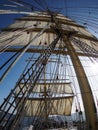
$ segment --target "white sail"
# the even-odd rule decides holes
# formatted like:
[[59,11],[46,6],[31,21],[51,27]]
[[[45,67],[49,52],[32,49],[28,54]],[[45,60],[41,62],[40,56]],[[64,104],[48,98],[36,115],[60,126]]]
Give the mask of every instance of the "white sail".
[[[5,47],[6,45],[15,46],[24,46],[28,44],[31,40],[31,38],[33,39],[36,34],[40,31],[41,31],[44,26],[48,23],[49,23],[49,25],[46,29],[43,35],[39,37],[36,41],[37,42],[32,42],[31,46],[45,46],[43,45],[47,46],[51,43],[56,36],[52,30],[51,27],[50,16],[46,13],[42,13],[42,14],[38,12],[39,13],[33,13],[28,16],[24,17],[20,19],[17,19],[15,23],[12,24],[5,29],[3,29],[3,35],[1,32],[0,37],[0,45],[1,47]],[[92,47],[92,45],[91,40],[94,43],[93,48],[96,48],[94,49],[98,50],[98,45],[95,43],[98,42],[96,38],[90,33],[82,26],[77,24],[71,20],[70,19],[58,14],[57,16],[56,16],[58,20],[62,27],[63,31],[65,34],[71,32],[73,33],[73,37],[79,40],[83,41],[88,45]],[[80,51],[80,47],[79,49],[75,44],[73,44],[74,48],[79,51]],[[2,10],[0,12],[2,13],[7,12],[3,10]],[[63,48],[64,47],[64,43],[62,43]],[[8,12],[12,12],[10,11],[8,11]],[[11,39],[15,38],[14,39],[14,40]],[[45,44],[46,41],[47,44]],[[40,43],[41,41],[41,45]]]
[[[47,114],[50,115],[71,115],[72,104],[73,100],[73,96],[65,96],[63,97],[55,97],[47,98]],[[45,99],[43,98],[32,98],[28,99],[24,107],[25,107],[25,110],[24,115],[27,116],[40,116],[44,117],[45,113]],[[21,98],[18,99],[21,100]]]

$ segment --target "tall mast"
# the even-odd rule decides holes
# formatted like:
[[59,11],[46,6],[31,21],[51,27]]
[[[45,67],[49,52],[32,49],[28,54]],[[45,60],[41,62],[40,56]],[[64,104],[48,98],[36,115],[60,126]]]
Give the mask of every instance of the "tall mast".
[[48,116],[47,109],[48,111],[47,106],[47,95],[48,97],[47,93],[46,82],[46,65],[44,65],[44,97],[45,109],[45,120],[47,123],[48,117]]
[[90,86],[85,73],[80,61],[74,49],[69,40],[66,36],[63,36],[63,40],[65,43],[69,52],[74,68],[76,73],[80,88],[83,101],[84,105],[86,118],[87,126],[87,130],[97,130],[97,122],[96,124],[97,117],[96,110],[93,97]]
[[97,121],[96,123],[97,117],[96,110],[93,97],[90,84],[89,83],[84,70],[80,61],[76,52],[69,39],[73,34],[73,32],[69,31],[71,32],[66,32],[64,35],[62,28],[62,27],[58,20],[56,19],[56,15],[54,15],[51,13],[50,12],[51,17],[51,21],[55,23],[55,25],[53,24],[52,28],[58,36],[59,33],[61,33],[61,37],[63,40],[65,44],[67,49],[72,61],[76,74],[80,88],[81,93],[82,97],[85,110],[86,120],[87,126],[87,130],[97,130]]

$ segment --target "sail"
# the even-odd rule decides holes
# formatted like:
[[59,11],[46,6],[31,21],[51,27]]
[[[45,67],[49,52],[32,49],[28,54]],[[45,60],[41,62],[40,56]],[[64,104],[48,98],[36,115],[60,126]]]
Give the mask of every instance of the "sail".
[[[12,45],[14,47],[17,46],[24,46],[28,44],[30,41],[32,46],[48,46],[53,40],[56,36],[56,35],[52,29],[51,30],[51,25],[52,25],[50,21],[51,17],[46,13],[34,13],[31,15],[29,15],[22,18],[15,20],[17,21],[6,28],[2,30],[4,31],[0,34],[0,43],[1,41],[0,48],[4,49],[7,45],[10,50]],[[96,38],[91,34],[82,26],[76,23],[68,18],[67,18],[62,15],[58,14],[56,17],[57,21],[58,20],[62,27],[65,34],[68,33],[69,35],[73,35],[72,39],[73,38],[74,38],[80,41],[84,41],[85,44],[90,46],[91,48],[92,46],[92,42],[94,43],[93,48],[96,48],[94,49],[98,50],[98,45],[95,43],[98,42]],[[46,25],[46,28],[43,35],[42,35],[36,39],[36,42],[31,42],[31,40],[35,37],[37,33],[41,31]],[[72,42],[75,49],[79,51],[81,51],[81,49],[76,45]],[[65,44],[62,41],[62,46],[63,48]],[[73,40],[71,39],[70,39],[71,41]],[[57,47],[59,47],[58,44]],[[60,40],[59,43],[61,42]],[[45,44],[46,43],[48,44]]]
[[[56,82],[58,83],[46,83],[46,85],[47,91],[51,91],[53,93],[66,94],[67,93],[72,94],[73,92],[71,86],[71,84],[69,83],[60,83]],[[44,83],[39,83],[41,84],[37,84],[34,89],[33,92],[40,92],[40,90],[43,91],[43,89]]]
[[[63,97],[53,97],[47,98],[47,114],[50,115],[67,115],[67,116],[71,114],[72,104],[73,100],[73,96],[65,96]],[[45,101],[44,103],[45,99],[43,98],[29,98],[26,103],[25,106],[25,110],[24,115],[27,116],[43,116],[44,118],[45,110]],[[21,100],[21,98],[18,99]]]
[[[46,87],[46,91],[53,94],[73,94],[73,89],[72,91],[71,83],[70,82],[66,83],[67,82],[60,82],[62,83],[58,82],[53,82],[55,83],[37,83],[32,91],[32,93],[43,93],[44,91],[44,84]],[[21,83],[20,87],[24,89],[22,91],[24,92],[25,91],[24,84]],[[30,87],[32,85],[29,83],[28,82],[27,87]],[[16,93],[18,93],[20,88],[18,87],[16,91]]]
[[[25,108],[25,116],[44,116],[45,111],[45,107],[47,107],[47,114],[50,115],[70,115],[71,113],[72,104],[73,100],[73,92],[71,87],[71,83],[61,82],[63,83],[57,82],[53,83],[37,83],[32,91],[31,95],[30,96],[26,101]],[[26,91],[24,86],[25,85],[21,83],[20,87],[21,87],[23,94]],[[44,85],[46,88],[46,95],[47,93],[46,99],[45,98],[44,93],[45,95],[44,88],[45,90]],[[17,88],[16,93],[17,95],[19,91],[19,88]],[[17,101],[20,100],[21,100],[21,93],[20,95]],[[27,88],[31,86],[30,85],[28,82]],[[45,99],[46,101],[46,105],[45,103]]]

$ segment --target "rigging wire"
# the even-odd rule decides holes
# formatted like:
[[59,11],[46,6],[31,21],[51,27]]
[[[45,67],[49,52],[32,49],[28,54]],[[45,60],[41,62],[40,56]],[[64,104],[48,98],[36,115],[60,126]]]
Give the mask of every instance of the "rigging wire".
[[[31,9],[28,5],[24,5],[24,4],[17,1],[9,0],[8,0],[9,2],[13,4],[14,5],[7,4],[3,4],[3,6],[8,7],[12,7],[16,9],[21,10],[26,9],[30,11]],[[15,8],[15,6],[16,6],[16,7]]]
[[[81,19],[81,20],[77,18],[75,21],[80,24],[82,24],[80,25],[87,24],[85,26],[88,30],[92,30],[93,32],[97,34],[96,26],[92,25],[94,24],[85,23],[87,22],[82,20],[84,19]],[[74,19],[74,16],[71,17]]]
[[[73,16],[70,16],[74,18],[78,20],[76,21],[80,21],[80,22],[85,25],[89,25],[95,27],[97,26],[95,26],[96,24],[98,27],[98,25],[95,20],[94,22],[93,20],[95,19],[91,20],[87,17],[86,16],[84,17],[72,15]],[[87,20],[87,18],[88,18],[88,19]]]
[[[15,4],[16,6],[17,4],[17,10],[19,7],[19,10],[22,10],[22,8],[26,8],[28,10],[32,12],[33,11],[38,11],[36,10],[40,11],[43,11],[43,7],[41,10],[40,6],[37,6],[33,3],[31,3],[31,4],[22,0],[19,0],[19,3],[17,0],[16,2],[12,0],[9,0],[10,2]],[[34,1],[33,0],[33,2],[34,2]],[[20,9],[20,7],[21,7],[21,8]]]
[[[46,0],[43,0],[43,4],[45,8],[45,10],[48,10],[49,8]],[[42,0],[40,0],[40,1],[41,1]]]
[[68,11],[67,7],[68,9],[67,4],[67,0],[65,0],[65,13],[67,17],[67,9]]
[[45,9],[42,4],[43,2],[42,1],[34,0],[32,1],[35,2],[38,6],[42,8],[42,10],[46,11],[45,10]]

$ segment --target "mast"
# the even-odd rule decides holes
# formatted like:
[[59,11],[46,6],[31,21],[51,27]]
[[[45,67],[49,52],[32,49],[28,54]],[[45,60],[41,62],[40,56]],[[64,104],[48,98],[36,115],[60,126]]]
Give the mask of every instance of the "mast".
[[94,102],[93,96],[90,85],[86,76],[85,72],[79,59],[77,53],[76,53],[74,48],[71,43],[69,39],[72,35],[75,35],[73,34],[77,32],[66,32],[64,35],[63,30],[61,24],[60,25],[59,20],[56,19],[56,15],[51,13],[50,11],[51,19],[53,20],[50,20],[56,24],[51,26],[53,27],[52,28],[58,36],[59,33],[61,33],[61,40],[62,38],[64,42],[71,58],[76,74],[80,88],[81,93],[82,97],[85,110],[86,119],[87,129],[88,130],[97,130],[97,121],[96,123],[97,117],[96,110]]
[[69,37],[67,37],[63,35],[63,40],[65,43],[70,55],[74,68],[76,73],[80,88],[83,101],[84,105],[86,118],[87,126],[87,130],[97,130],[97,122],[96,124],[97,116],[95,106],[93,97],[90,86],[85,73],[80,61],[75,51],[68,38]]
[[46,65],[44,65],[44,97],[45,109],[44,107],[45,111],[45,120],[47,123],[48,117],[48,116],[47,109],[48,111],[47,106],[47,95],[48,97],[47,93],[46,80]]

